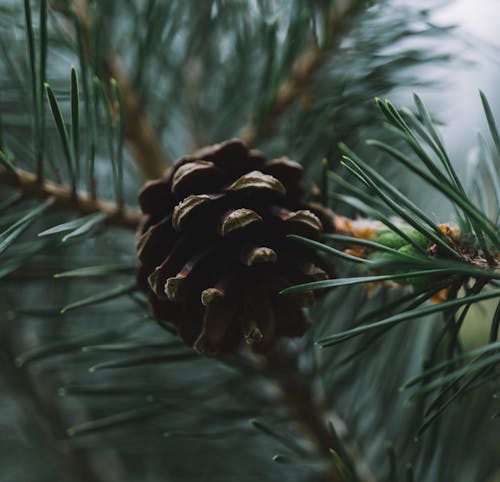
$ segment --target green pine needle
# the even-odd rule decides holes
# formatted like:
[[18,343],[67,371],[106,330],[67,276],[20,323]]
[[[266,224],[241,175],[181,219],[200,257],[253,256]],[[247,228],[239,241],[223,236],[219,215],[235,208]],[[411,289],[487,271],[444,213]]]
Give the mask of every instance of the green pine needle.
[[350,339],[376,329],[383,328],[393,327],[402,322],[436,313],[443,312],[450,308],[463,306],[471,303],[475,303],[484,300],[500,297],[500,290],[494,290],[484,293],[468,296],[434,305],[407,311],[391,316],[385,319],[358,327],[333,335],[325,337],[317,341],[318,345],[325,347],[332,346],[336,344]]
[[120,285],[117,287],[107,291],[96,294],[69,304],[62,308],[60,312],[63,314],[73,310],[95,305],[101,303],[132,293],[136,288],[136,282],[134,281],[124,285]]

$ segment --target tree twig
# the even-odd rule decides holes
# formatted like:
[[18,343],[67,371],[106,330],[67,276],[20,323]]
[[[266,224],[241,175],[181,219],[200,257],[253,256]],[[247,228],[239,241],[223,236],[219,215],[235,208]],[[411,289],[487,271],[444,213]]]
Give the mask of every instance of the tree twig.
[[54,400],[47,400],[39,388],[26,369],[17,367],[14,362],[14,352],[11,345],[11,340],[5,328],[0,327],[0,363],[1,373],[8,382],[10,388],[17,393],[16,401],[27,405],[25,413],[35,414],[39,417],[30,416],[32,420],[36,420],[39,424],[40,431],[50,440],[49,446],[64,463],[71,474],[73,480],[83,482],[98,482],[102,480],[88,459],[86,454],[78,453],[70,448],[65,440],[67,436],[65,431],[66,423]]
[[278,120],[288,109],[304,92],[311,84],[312,79],[327,58],[327,53],[338,46],[343,37],[350,27],[350,17],[367,3],[362,0],[342,0],[335,3],[334,7],[330,10],[325,23],[325,39],[322,47],[315,43],[295,60],[288,76],[277,90],[276,95],[268,110],[264,119],[257,125],[251,123],[244,128],[240,137],[246,143],[252,146],[272,133]]
[[90,214],[96,212],[102,212],[108,216],[107,221],[111,224],[131,229],[136,229],[141,219],[141,215],[139,211],[131,208],[120,208],[117,204],[110,202],[97,199],[97,200],[92,199],[87,193],[78,193],[76,198],[69,187],[49,181],[39,183],[36,175],[32,173],[19,168],[15,168],[16,177],[6,170],[4,167],[0,166],[0,184],[9,186],[22,192],[25,196],[38,199],[45,199],[50,197],[54,199],[54,207],[77,212],[83,214]]
[[[361,482],[375,482],[375,478],[364,463],[357,447],[347,447],[342,434],[345,430],[345,424],[338,415],[330,412],[324,404],[320,396],[312,386],[309,379],[299,370],[297,355],[289,346],[282,345],[265,357],[264,366],[267,373],[277,385],[280,391],[280,398],[304,435],[311,441],[318,456],[325,460],[325,468],[321,480],[327,480],[331,482],[347,482],[344,471],[335,460],[335,456],[345,469],[353,475],[355,480]],[[329,430],[327,423],[329,419],[334,430]]]
[[144,174],[149,179],[154,179],[162,177],[165,171],[171,163],[164,152],[159,138],[156,131],[152,126],[143,109],[139,97],[132,87],[116,56],[112,56],[104,59],[101,65],[102,72],[107,78],[115,80],[119,87],[124,108],[125,126],[125,139],[128,147],[137,164]]
[[[164,151],[158,134],[151,124],[144,110],[140,97],[133,87],[125,72],[122,68],[118,57],[115,53],[110,53],[102,58],[99,66],[100,72],[106,79],[114,79],[119,87],[125,118],[125,141],[137,164],[147,179],[155,179],[161,177],[171,162]],[[89,55],[89,38],[92,19],[87,4],[84,0],[73,0],[72,8],[82,26],[84,33],[85,54]],[[67,9],[53,5],[53,8],[59,11],[69,19],[71,17]]]

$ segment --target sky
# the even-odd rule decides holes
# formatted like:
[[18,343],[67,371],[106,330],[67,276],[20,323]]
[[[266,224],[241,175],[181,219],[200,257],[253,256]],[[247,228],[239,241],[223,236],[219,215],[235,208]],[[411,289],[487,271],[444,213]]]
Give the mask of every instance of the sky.
[[[440,89],[430,97],[439,98],[444,108],[446,127],[442,129],[443,133],[452,142],[448,145],[455,153],[457,157],[463,157],[475,140],[476,133],[480,130],[484,132],[486,127],[478,94],[480,88],[487,96],[499,124],[500,122],[500,17],[500,0],[456,0],[447,6],[440,9],[434,14],[434,20],[441,25],[452,24],[457,26],[457,35],[465,42],[459,55],[469,62],[465,65],[444,67],[446,82],[450,88]],[[463,158],[456,162],[465,162]]]
[[[500,119],[500,0],[453,0],[449,2],[445,0],[440,7],[434,9],[430,20],[436,24],[444,26],[455,25],[455,30],[437,50],[451,52],[454,61],[431,64],[423,75],[438,81],[427,87],[420,86],[415,89],[433,114],[443,125],[438,126],[451,160],[464,180],[471,151],[477,144],[477,135],[480,131],[490,140],[486,123],[479,95],[479,89],[485,93],[499,125]],[[442,202],[441,196],[430,193],[427,197],[418,196],[422,208],[432,211],[437,219],[449,217],[451,213],[451,205]],[[410,88],[402,92],[403,105],[413,106]],[[417,185],[416,190],[422,189]]]

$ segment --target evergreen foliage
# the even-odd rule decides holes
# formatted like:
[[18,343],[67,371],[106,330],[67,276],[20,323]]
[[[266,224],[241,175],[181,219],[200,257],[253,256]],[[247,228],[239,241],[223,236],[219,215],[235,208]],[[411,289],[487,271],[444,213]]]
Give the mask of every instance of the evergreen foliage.
[[[459,176],[430,113],[417,95],[412,109],[399,109],[383,99],[398,87],[426,83],[418,74],[423,66],[450,59],[443,48],[426,51],[424,40],[436,45],[453,33],[430,22],[429,11],[390,0],[371,2],[359,0],[190,0],[186,1],[4,0],[0,6],[0,345],[0,480],[5,481],[230,481],[316,480],[373,482],[496,481],[500,475],[499,431],[500,291],[500,134],[485,94],[479,94],[489,131],[479,138],[474,168],[465,180]],[[336,266],[337,278],[287,288],[281,295],[330,288],[308,311],[314,323],[303,337],[282,342],[270,355],[259,355],[245,351],[207,359],[182,343],[171,325],[151,321],[145,295],[136,287],[136,233],[141,221],[136,194],[145,180],[162,176],[173,160],[200,147],[236,137],[272,156],[286,155],[304,165],[311,199],[327,204],[335,213],[336,232],[317,241],[290,234],[292,242],[307,244]],[[424,186],[421,197],[434,193],[451,206],[449,219],[437,219],[406,192],[417,178]],[[482,340],[471,342],[471,331]]]

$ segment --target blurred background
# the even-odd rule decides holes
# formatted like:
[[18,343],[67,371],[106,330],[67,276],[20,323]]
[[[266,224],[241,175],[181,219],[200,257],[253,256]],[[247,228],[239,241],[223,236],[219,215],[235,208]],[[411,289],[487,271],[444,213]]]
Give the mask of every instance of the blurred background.
[[[486,123],[478,95],[480,89],[486,94],[494,112],[499,112],[500,102],[497,84],[500,73],[500,66],[498,52],[499,34],[494,23],[500,14],[500,4],[491,0],[483,0],[476,2],[458,0],[450,2],[441,2],[441,6],[436,6],[431,16],[432,21],[441,26],[455,26],[453,33],[444,43],[446,49],[453,54],[453,60],[445,64],[428,66],[427,74],[436,81],[433,85],[417,90],[427,103],[433,107],[434,112],[440,111],[439,120],[443,123],[440,130],[456,166],[465,175],[469,156],[477,142],[477,133],[486,131]],[[410,104],[411,92],[405,88],[400,94],[403,102]],[[435,199],[428,202],[434,203],[434,209],[437,203]],[[441,212],[445,217],[448,212]]]

